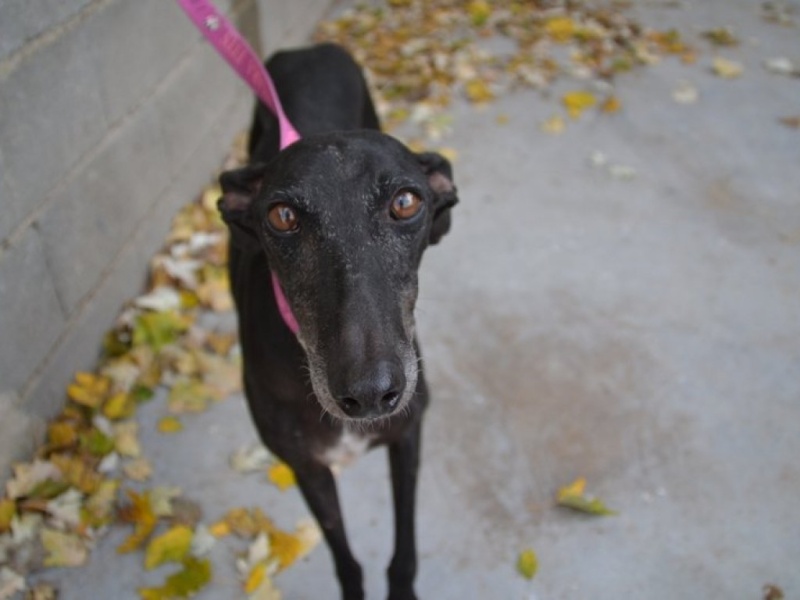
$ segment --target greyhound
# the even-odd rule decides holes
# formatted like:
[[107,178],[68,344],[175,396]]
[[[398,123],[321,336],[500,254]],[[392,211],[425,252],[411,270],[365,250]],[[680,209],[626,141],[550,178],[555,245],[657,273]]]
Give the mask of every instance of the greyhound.
[[[219,208],[230,229],[229,268],[233,296],[238,313],[245,393],[254,423],[265,445],[293,469],[302,495],[319,524],[331,551],[344,600],[364,599],[362,572],[348,545],[331,465],[339,459],[379,445],[388,445],[395,513],[395,548],[388,570],[390,600],[413,600],[417,564],[414,526],[416,482],[420,459],[421,421],[428,399],[413,315],[418,289],[417,273],[425,247],[437,243],[450,227],[451,209],[458,201],[449,162],[437,153],[416,153],[382,132],[361,69],[344,49],[329,43],[276,54],[266,62],[287,114],[303,138],[280,152],[277,120],[262,103],[257,105],[250,134],[248,166],[222,174]],[[282,301],[297,324],[296,335],[280,311]]]

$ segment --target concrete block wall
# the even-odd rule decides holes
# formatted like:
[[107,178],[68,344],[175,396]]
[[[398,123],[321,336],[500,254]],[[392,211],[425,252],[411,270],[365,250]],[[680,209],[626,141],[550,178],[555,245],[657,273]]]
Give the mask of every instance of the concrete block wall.
[[[248,124],[253,96],[195,30],[174,2],[167,0],[0,0],[0,480],[6,476],[11,462],[27,455],[42,437],[46,420],[63,405],[65,387],[75,371],[95,365],[103,333],[110,327],[125,300],[136,294],[144,284],[148,260],[161,244],[176,209],[194,198],[217,170],[235,134]],[[262,56],[285,46],[303,44],[331,0],[217,0],[217,6],[229,15]]]

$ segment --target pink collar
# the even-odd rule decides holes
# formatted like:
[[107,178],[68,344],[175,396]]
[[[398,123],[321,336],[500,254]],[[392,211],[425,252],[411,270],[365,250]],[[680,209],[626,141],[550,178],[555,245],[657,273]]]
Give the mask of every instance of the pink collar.
[[[275,115],[279,123],[281,151],[301,138],[284,112],[270,75],[255,52],[229,21],[207,0],[176,0],[195,25],[211,43],[217,51]],[[292,312],[276,274],[272,271],[272,284],[277,306],[286,326],[297,336],[299,326]]]

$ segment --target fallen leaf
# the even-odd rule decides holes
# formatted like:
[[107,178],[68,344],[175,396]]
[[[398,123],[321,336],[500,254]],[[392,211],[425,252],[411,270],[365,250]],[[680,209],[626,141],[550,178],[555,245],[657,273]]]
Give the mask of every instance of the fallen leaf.
[[177,290],[170,286],[165,285],[156,287],[147,294],[139,297],[133,302],[137,307],[157,312],[162,312],[179,309],[181,306],[181,298]]
[[58,421],[48,425],[48,443],[54,448],[64,448],[74,445],[78,440],[78,432],[76,426],[73,422]]
[[575,24],[571,18],[564,16],[550,18],[546,23],[545,30],[547,33],[554,41],[562,43],[570,40],[576,32],[576,28]]
[[720,57],[715,57],[712,62],[712,72],[719,77],[725,79],[734,79],[739,77],[743,74],[744,68],[740,63]]
[[284,491],[296,485],[296,480],[293,472],[289,466],[282,462],[277,462],[268,468],[268,479],[277,487],[282,491]]
[[46,510],[55,523],[52,524],[65,525],[70,528],[77,528],[81,523],[81,514],[83,507],[83,502],[84,498],[83,494],[74,488],[70,488],[62,494],[51,500],[46,505]]
[[538,569],[538,560],[535,552],[531,549],[526,549],[520,553],[517,563],[517,571],[526,579],[530,580],[535,576]]
[[740,41],[729,27],[721,27],[718,28],[707,30],[701,33],[701,36],[716,46],[730,47],[739,45]]
[[13,598],[16,593],[24,591],[26,588],[25,578],[15,571],[5,565],[0,568],[0,599],[6,600],[7,599]]
[[183,525],[178,525],[171,528],[164,533],[153,538],[149,543],[145,552],[145,569],[151,570],[167,562],[180,562],[186,557],[190,550],[193,534],[191,529]]
[[476,27],[480,27],[486,24],[492,12],[491,4],[484,0],[472,0],[467,6],[467,14],[469,15],[472,25]]
[[209,560],[189,556],[182,561],[183,569],[169,576],[163,586],[152,588],[140,588],[139,593],[143,600],[173,600],[177,598],[189,598],[198,592],[210,582],[212,575],[211,564]]
[[193,413],[202,412],[206,410],[209,403],[217,398],[217,394],[208,385],[203,382],[196,379],[179,379],[175,383],[170,391],[168,398],[168,410],[174,414]]
[[271,553],[278,561],[278,566],[280,570],[287,568],[297,560],[301,559],[313,550],[319,543],[322,537],[320,530],[315,521],[311,519],[303,519],[298,524],[293,534],[274,529],[269,534]]
[[88,431],[80,434],[80,448],[84,451],[96,457],[104,457],[115,449],[116,445],[114,439],[110,438],[97,428],[93,428]]
[[16,504],[12,499],[4,498],[0,502],[0,534],[9,532],[12,520],[16,515]]
[[112,520],[114,513],[114,508],[117,491],[119,487],[119,482],[114,480],[104,480],[95,492],[86,501],[84,507],[88,522],[94,527],[100,527],[107,524]]
[[486,103],[492,101],[495,97],[495,96],[488,84],[483,79],[473,79],[473,80],[466,82],[464,87],[467,98],[472,102],[478,104]]
[[147,312],[139,315],[133,328],[133,345],[146,345],[157,351],[169,344],[173,343],[185,332],[189,325],[189,320],[175,311],[166,311],[162,312]]
[[597,102],[596,98],[591,92],[583,91],[572,91],[562,95],[562,102],[566,108],[568,113],[571,118],[578,119],[585,110],[594,106]]
[[615,515],[618,513],[607,508],[603,502],[597,498],[593,497],[586,497],[585,492],[586,482],[585,478],[578,478],[571,484],[560,489],[557,495],[557,504],[581,512],[598,516]]
[[152,512],[158,517],[173,517],[173,501],[177,498],[181,496],[182,492],[181,488],[174,486],[158,486],[148,490],[148,495]]
[[55,454],[50,457],[51,462],[57,466],[61,472],[63,481],[76,488],[85,494],[93,494],[99,487],[103,479],[102,475],[93,469],[92,464],[86,462],[81,457],[64,454]]
[[[38,583],[29,589],[25,597],[25,600],[57,600],[58,596],[58,590],[53,585],[46,583]],[[0,594],[0,598],[3,598],[2,594]]]
[[138,422],[134,421],[125,421],[127,422],[117,423],[113,427],[115,447],[117,452],[122,456],[133,458],[138,458],[141,454],[141,449],[138,438]]
[[272,461],[272,456],[268,450],[261,444],[255,444],[238,448],[230,459],[230,466],[238,472],[245,473],[260,470],[266,467]]
[[764,64],[765,68],[772,73],[786,76],[795,77],[800,76],[800,66],[795,65],[788,57],[775,57],[764,60]]
[[78,404],[94,409],[98,408],[103,402],[110,390],[110,380],[106,377],[86,372],[77,372],[75,375],[75,381],[67,387],[67,394],[70,399]]
[[62,479],[61,473],[57,466],[50,462],[39,459],[35,459],[32,463],[18,463],[12,466],[14,476],[6,482],[6,492],[9,499],[16,499],[28,495],[35,487],[43,482],[50,480],[58,480]]
[[139,457],[128,462],[123,467],[123,471],[128,478],[135,481],[144,481],[148,479],[152,476],[152,465],[149,460],[143,457]]
[[40,534],[41,543],[47,553],[44,559],[43,565],[50,567],[74,567],[83,565],[86,561],[88,557],[88,550],[83,540],[76,535],[48,528],[43,528]]
[[800,115],[796,116],[779,118],[781,123],[787,127],[796,129],[800,129]]
[[140,547],[153,531],[157,523],[157,518],[152,509],[149,497],[146,493],[140,494],[132,490],[126,490],[130,503],[120,509],[119,514],[120,520],[134,525],[134,530],[117,549],[117,553],[127,553],[135,550]]
[[784,600],[784,594],[783,590],[779,587],[775,585],[769,584],[763,585],[763,600]]
[[118,420],[131,417],[135,413],[136,407],[136,402],[127,392],[118,392],[110,397],[104,404],[102,410],[103,414],[109,419],[114,420]]
[[175,416],[167,416],[159,419],[157,426],[157,430],[162,433],[167,434],[178,432],[182,430],[183,426],[182,422]]

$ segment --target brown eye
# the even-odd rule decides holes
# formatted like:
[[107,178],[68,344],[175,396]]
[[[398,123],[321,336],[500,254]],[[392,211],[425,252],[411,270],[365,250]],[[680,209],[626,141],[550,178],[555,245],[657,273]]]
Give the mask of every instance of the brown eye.
[[286,204],[279,203],[274,205],[269,209],[267,217],[270,225],[274,230],[280,233],[291,233],[295,232],[299,229],[298,216],[294,209]]
[[406,220],[416,215],[420,210],[422,206],[422,201],[419,196],[410,191],[402,191],[393,198],[390,209],[393,218],[399,220]]

